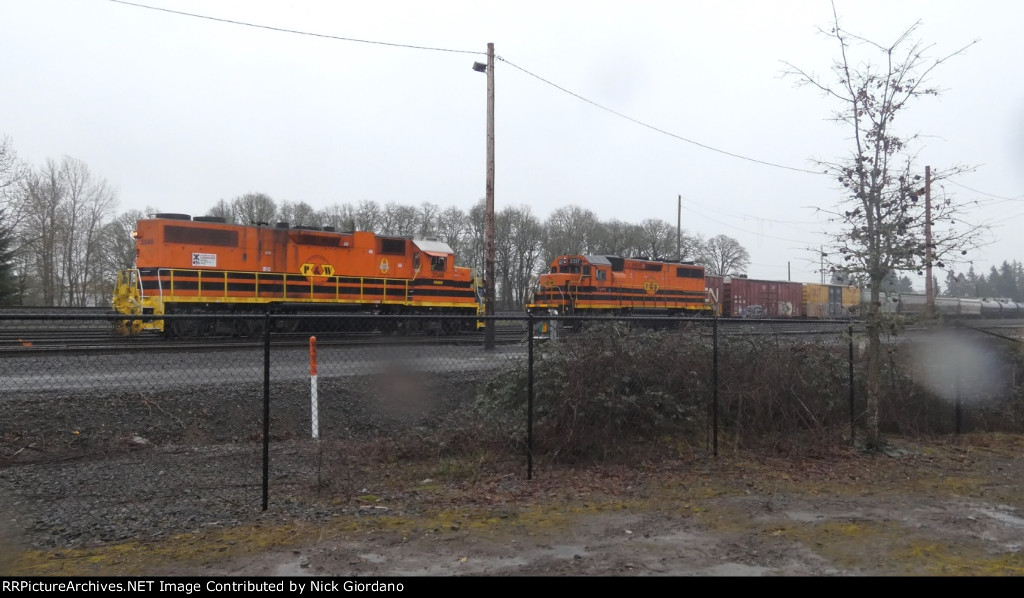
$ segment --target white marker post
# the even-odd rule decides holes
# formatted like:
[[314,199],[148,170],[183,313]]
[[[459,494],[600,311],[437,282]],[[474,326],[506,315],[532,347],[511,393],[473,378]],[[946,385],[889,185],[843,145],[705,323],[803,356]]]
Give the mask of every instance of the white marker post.
[[309,342],[311,386],[311,417],[312,439],[319,439],[318,410],[317,368],[317,360],[316,337],[311,335]]

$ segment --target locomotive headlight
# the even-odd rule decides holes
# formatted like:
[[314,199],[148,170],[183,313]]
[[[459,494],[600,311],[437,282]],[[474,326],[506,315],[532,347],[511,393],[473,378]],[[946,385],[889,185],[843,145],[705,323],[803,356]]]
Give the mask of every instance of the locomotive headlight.
[[131,231],[130,236],[134,239],[136,239],[138,237],[138,233],[136,230],[132,230],[134,231]]

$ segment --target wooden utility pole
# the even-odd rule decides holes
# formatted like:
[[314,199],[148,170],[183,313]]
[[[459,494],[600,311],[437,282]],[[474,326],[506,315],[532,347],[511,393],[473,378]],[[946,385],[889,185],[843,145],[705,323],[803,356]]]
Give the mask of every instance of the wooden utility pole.
[[487,43],[487,80],[486,171],[485,199],[486,203],[485,218],[485,252],[486,256],[485,281],[485,315],[489,317],[485,323],[485,349],[493,350],[495,346],[495,323],[493,319],[495,312],[495,271],[494,203],[495,152],[494,115],[495,94],[494,89],[494,43]]
[[935,313],[934,292],[932,280],[932,265],[933,259],[931,225],[931,196],[930,191],[931,183],[930,166],[926,166],[925,171],[925,239],[926,249],[925,253],[926,279],[925,283],[926,299],[926,314],[929,318],[934,317]]

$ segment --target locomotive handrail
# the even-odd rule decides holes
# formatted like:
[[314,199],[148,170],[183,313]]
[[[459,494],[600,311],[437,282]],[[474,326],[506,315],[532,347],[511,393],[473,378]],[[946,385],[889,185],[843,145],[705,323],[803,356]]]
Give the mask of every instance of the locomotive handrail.
[[162,301],[164,296],[163,287],[163,278],[161,275],[162,270],[168,272],[169,281],[171,284],[171,291],[173,295],[173,269],[161,268],[157,270],[157,278],[158,296]]
[[[237,271],[218,271],[178,268],[158,268],[156,278],[157,294],[160,299],[177,296],[176,289],[180,278],[185,275],[197,277],[195,299],[210,298],[230,298],[228,280],[234,275],[254,276],[254,297],[267,299],[279,297],[268,297],[261,286],[266,287],[267,277],[280,277],[283,289],[281,299],[287,298],[287,286],[300,281],[304,285],[308,284],[310,298],[316,293],[316,281],[310,276],[293,273],[272,273]],[[367,279],[380,279],[380,302],[392,304],[410,304],[410,280],[380,277],[361,277],[332,275],[323,277],[327,286],[331,286],[335,301],[342,301],[342,283],[358,284],[358,301],[369,301],[367,291],[368,286]],[[204,289],[204,284],[207,289],[213,284],[222,285],[223,289],[210,292]],[[139,276],[140,297],[144,297]],[[166,290],[164,284],[165,278],[168,283]]]
[[[231,333],[248,337],[252,332],[249,326],[237,326],[216,317],[259,313],[260,306],[268,306],[287,314],[306,314],[315,312],[409,314],[439,315],[484,314],[481,286],[472,269],[455,266],[454,254],[448,244],[432,239],[425,251],[444,258],[445,268],[429,275],[420,253],[423,245],[412,237],[392,238],[365,231],[310,237],[282,236],[276,231],[205,220],[196,225],[163,215],[137,220],[135,270],[123,273],[111,302],[117,312],[126,315],[179,316],[187,313],[190,318],[170,318],[171,326],[165,330],[163,318],[154,318],[136,326],[134,318],[122,327],[127,335],[148,330],[182,336]],[[399,255],[393,269],[386,260]],[[410,329],[424,329],[430,326],[416,323]],[[203,315],[212,315],[211,322],[201,322]],[[410,268],[407,257],[414,256]]]

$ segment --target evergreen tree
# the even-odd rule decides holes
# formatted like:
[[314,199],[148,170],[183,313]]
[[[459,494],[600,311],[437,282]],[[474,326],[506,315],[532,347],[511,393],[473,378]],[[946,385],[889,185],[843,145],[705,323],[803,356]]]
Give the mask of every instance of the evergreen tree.
[[1020,295],[1020,291],[1019,282],[1016,278],[1013,266],[1004,260],[999,270],[999,278],[995,287],[999,297],[1016,300]]

